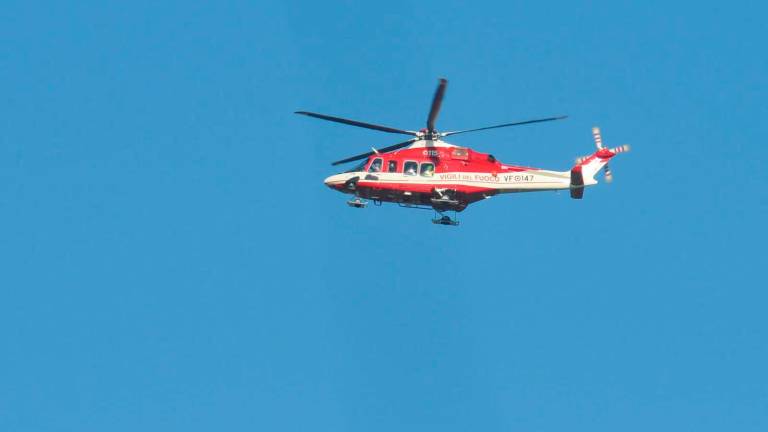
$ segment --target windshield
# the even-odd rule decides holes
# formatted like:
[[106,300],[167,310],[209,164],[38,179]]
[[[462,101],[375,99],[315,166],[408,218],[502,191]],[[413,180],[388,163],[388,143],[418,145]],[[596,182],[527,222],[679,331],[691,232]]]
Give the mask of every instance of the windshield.
[[344,172],[356,172],[363,171],[363,169],[365,165],[367,162],[367,160],[366,160],[357,165],[351,169]]

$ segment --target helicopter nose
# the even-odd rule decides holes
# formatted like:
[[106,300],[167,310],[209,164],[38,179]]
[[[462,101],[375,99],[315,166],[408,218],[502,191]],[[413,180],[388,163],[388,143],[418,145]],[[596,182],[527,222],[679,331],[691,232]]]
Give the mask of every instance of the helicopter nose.
[[335,189],[341,184],[343,184],[344,180],[340,177],[344,177],[338,174],[337,174],[327,177],[324,181],[325,185],[333,189]]

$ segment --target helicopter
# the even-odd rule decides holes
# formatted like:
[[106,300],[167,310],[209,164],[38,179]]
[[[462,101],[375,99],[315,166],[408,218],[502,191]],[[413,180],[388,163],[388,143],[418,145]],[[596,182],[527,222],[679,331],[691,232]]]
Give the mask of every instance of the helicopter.
[[[395,203],[402,207],[435,210],[435,216],[432,220],[434,224],[455,226],[460,224],[455,215],[473,203],[506,193],[569,190],[571,199],[582,199],[586,187],[597,184],[595,177],[602,169],[606,183],[614,178],[607,162],[616,155],[631,150],[628,145],[611,148],[604,147],[599,127],[593,127],[592,134],[597,149],[592,155],[578,157],[569,171],[555,171],[503,163],[490,154],[479,152],[467,147],[450,144],[442,139],[450,136],[499,128],[562,120],[568,116],[556,116],[470,129],[442,132],[435,128],[448,83],[447,79],[439,79],[427,119],[426,128],[416,131],[401,129],[306,111],[295,111],[298,114],[333,122],[389,133],[413,136],[409,140],[333,162],[332,166],[358,161],[363,161],[353,168],[326,178],[324,183],[333,190],[355,196],[346,203],[352,208],[366,208],[369,199],[379,206],[384,202]],[[448,212],[454,212],[454,218],[449,217]]]

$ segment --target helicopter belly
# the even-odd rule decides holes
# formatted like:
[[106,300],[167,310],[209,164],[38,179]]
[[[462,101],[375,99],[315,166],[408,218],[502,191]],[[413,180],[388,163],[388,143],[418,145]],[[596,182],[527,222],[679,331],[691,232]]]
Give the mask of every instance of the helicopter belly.
[[391,202],[411,206],[422,206],[431,207],[437,210],[449,210],[462,211],[471,203],[487,198],[496,194],[496,190],[490,187],[443,182],[439,183],[420,181],[420,179],[407,179],[403,180],[397,179],[373,179],[369,178],[360,180],[357,185],[356,195],[376,201]]

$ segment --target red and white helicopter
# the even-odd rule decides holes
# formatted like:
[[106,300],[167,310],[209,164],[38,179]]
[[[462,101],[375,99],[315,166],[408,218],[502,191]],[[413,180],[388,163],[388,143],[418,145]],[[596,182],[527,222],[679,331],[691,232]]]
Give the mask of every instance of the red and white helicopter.
[[445,142],[442,138],[464,133],[564,119],[562,116],[523,121],[473,129],[445,132],[437,132],[435,124],[447,86],[446,79],[440,79],[427,120],[427,127],[419,131],[405,130],[300,110],[295,113],[326,120],[389,133],[414,136],[410,140],[337,161],[332,166],[359,160],[365,160],[353,169],[326,178],[324,184],[340,192],[355,195],[347,204],[353,207],[364,208],[368,198],[378,205],[384,202],[392,202],[408,208],[434,209],[440,216],[432,220],[435,224],[458,225],[458,221],[444,214],[449,211],[460,212],[470,204],[503,193],[546,191],[569,189],[571,198],[582,199],[585,187],[598,184],[594,177],[602,168],[607,182],[613,179],[607,162],[618,153],[629,151],[629,146],[625,145],[611,149],[603,147],[599,129],[595,127],[592,131],[597,151],[591,155],[578,158],[575,165],[568,171],[553,171],[502,163],[491,155]]

